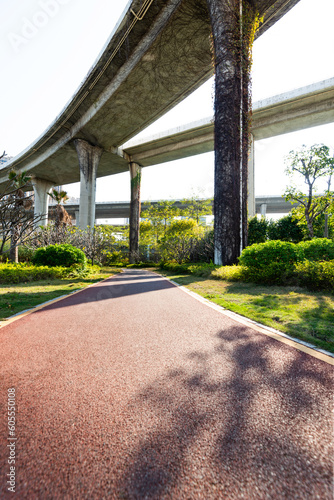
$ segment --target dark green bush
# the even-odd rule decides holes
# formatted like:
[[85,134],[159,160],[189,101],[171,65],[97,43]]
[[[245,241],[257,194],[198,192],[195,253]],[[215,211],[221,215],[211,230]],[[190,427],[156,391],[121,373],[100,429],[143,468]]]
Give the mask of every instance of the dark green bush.
[[305,259],[312,261],[328,261],[334,259],[334,241],[326,238],[314,238],[314,239],[306,241],[301,242],[297,245],[302,249]]
[[278,240],[274,240],[265,243],[255,244],[244,249],[239,259],[240,264],[244,267],[243,277],[247,281],[252,281],[258,283],[263,283],[272,284],[270,283],[280,284],[284,283],[293,276],[294,265],[299,261],[303,260],[303,254],[302,249],[295,244]]
[[40,248],[35,251],[32,261],[34,265],[57,266],[70,267],[74,265],[85,267],[86,263],[86,257],[83,251],[69,244],[55,244]]
[[255,217],[250,218],[248,222],[248,245],[252,245],[256,243],[261,243],[267,241],[267,234],[269,225],[269,221],[265,217],[257,218],[257,216],[253,216]]
[[297,220],[290,214],[275,221],[271,220],[268,225],[268,240],[275,240],[290,241],[294,243],[297,243],[303,240],[304,233]]
[[295,274],[297,279],[300,286],[304,286],[311,290],[326,290],[334,292],[334,261],[329,261],[319,262],[307,260],[296,264],[295,269]]
[[283,266],[283,268],[292,268],[295,263],[303,259],[303,254],[302,250],[298,245],[288,242],[278,240],[275,240],[253,245],[245,248],[239,258],[239,263],[244,266],[257,269],[263,269],[275,263]]

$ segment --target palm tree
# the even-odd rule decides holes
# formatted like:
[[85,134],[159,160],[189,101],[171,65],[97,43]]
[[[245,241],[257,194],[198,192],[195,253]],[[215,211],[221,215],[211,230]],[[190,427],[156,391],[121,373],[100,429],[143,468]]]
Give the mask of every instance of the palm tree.
[[71,219],[69,215],[65,209],[63,205],[69,198],[66,191],[59,191],[54,187],[49,194],[52,199],[56,201],[56,209],[55,226],[59,228],[59,227],[63,225],[67,225],[71,223]]

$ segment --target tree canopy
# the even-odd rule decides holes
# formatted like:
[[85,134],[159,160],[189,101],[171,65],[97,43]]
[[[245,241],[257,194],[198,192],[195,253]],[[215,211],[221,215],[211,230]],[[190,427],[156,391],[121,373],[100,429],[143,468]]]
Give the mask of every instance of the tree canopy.
[[[301,206],[294,210],[294,215],[302,222],[306,222],[309,238],[314,238],[314,224],[317,218],[328,211],[333,206],[334,198],[334,193],[330,189],[330,181],[334,171],[334,159],[330,152],[330,148],[322,144],[318,145],[314,145],[308,148],[304,144],[298,151],[290,151],[285,160],[287,165],[286,172],[291,180],[291,184],[286,189],[284,195],[287,201],[296,202]],[[318,182],[321,178],[327,180],[327,187],[322,194],[317,193]],[[293,181],[296,175],[304,179],[305,187],[304,191],[293,183]]]

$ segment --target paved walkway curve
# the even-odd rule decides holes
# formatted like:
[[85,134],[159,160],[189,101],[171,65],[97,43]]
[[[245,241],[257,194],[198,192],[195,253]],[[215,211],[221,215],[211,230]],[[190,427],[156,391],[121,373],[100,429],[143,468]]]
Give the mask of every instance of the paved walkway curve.
[[[229,499],[332,499],[332,366],[255,331],[196,300],[157,274],[139,270],[128,270],[120,274],[26,316],[0,329],[0,379],[1,383],[0,456],[0,498],[37,499]],[[7,390],[13,386],[15,390],[17,409],[15,459],[15,494],[7,491],[8,457]]]

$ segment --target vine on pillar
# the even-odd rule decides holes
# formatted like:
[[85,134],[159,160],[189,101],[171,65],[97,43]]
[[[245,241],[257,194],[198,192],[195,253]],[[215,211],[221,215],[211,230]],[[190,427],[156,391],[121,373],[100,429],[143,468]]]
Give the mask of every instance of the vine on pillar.
[[249,0],[207,0],[212,29],[213,60],[215,71],[215,194],[214,205],[215,227],[215,263],[219,265],[228,265],[236,263],[241,251],[247,240],[247,170],[251,104],[250,77],[252,46],[255,33],[260,23],[259,17]]

